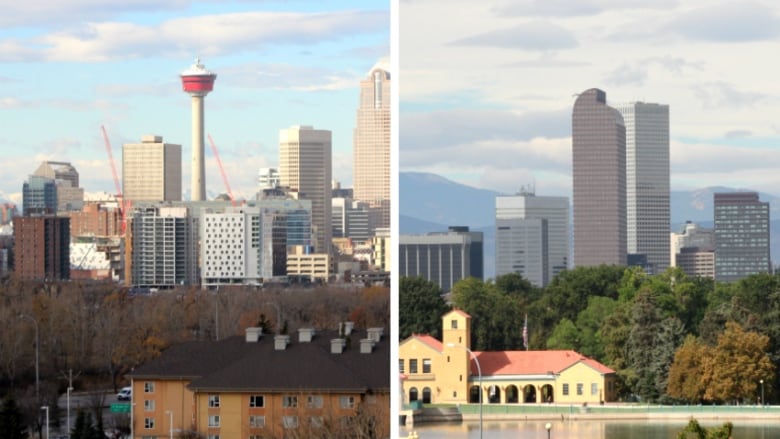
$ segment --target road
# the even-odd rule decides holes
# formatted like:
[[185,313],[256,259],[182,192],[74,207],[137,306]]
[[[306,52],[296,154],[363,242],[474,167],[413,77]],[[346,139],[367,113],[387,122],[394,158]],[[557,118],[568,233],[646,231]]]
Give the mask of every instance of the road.
[[89,410],[97,404],[100,403],[102,407],[102,414],[105,428],[108,429],[112,426],[114,417],[124,415],[110,412],[110,407],[112,403],[122,402],[129,403],[129,401],[118,401],[114,390],[106,390],[101,392],[79,392],[71,393],[70,398],[70,423],[67,422],[67,409],[68,399],[66,394],[61,395],[57,402],[61,410],[60,427],[59,431],[53,429],[51,432],[52,437],[67,434],[68,430],[66,426],[70,425],[71,430],[74,426],[79,409]]

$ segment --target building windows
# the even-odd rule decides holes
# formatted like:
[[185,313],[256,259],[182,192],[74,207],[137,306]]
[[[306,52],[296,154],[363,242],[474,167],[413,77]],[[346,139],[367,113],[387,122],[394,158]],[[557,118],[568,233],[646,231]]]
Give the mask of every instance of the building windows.
[[355,403],[355,399],[354,396],[341,396],[340,399],[340,407],[343,409],[349,409],[354,408]]
[[282,421],[284,428],[289,429],[298,427],[298,417],[296,416],[283,416]]
[[307,398],[307,408],[322,408],[323,406],[323,397],[320,395],[309,395]]
[[569,395],[569,385],[568,383],[564,383],[562,387],[562,394],[565,395]]
[[583,395],[583,383],[577,383],[576,386],[577,391],[577,395]]
[[220,436],[218,435],[213,435],[211,434],[206,437],[209,439],[220,439]]
[[144,400],[144,410],[147,411],[154,411],[155,409],[155,401],[153,400]]
[[249,400],[249,407],[254,408],[260,408],[264,407],[264,396],[260,395],[250,395]]
[[422,364],[422,373],[426,374],[430,374],[431,372],[431,359],[423,359]]
[[155,383],[153,382],[144,382],[144,393],[154,393],[155,389]]
[[218,415],[209,415],[208,420],[208,427],[211,428],[215,428],[220,427],[220,416]]
[[414,374],[418,373],[417,360],[418,359],[410,359],[409,362],[409,372],[410,374]]
[[451,319],[451,329],[458,329],[458,321],[453,319],[452,321]]
[[148,417],[144,418],[144,428],[147,429],[154,429],[155,427],[155,419],[152,417]]
[[597,395],[599,391],[598,390],[598,383],[591,383],[591,395]]
[[324,424],[324,420],[322,416],[314,416],[309,418],[309,423],[312,428],[322,428]]
[[265,416],[257,415],[250,415],[249,418],[249,426],[252,428],[264,428],[265,426]]
[[403,359],[399,359],[399,373],[403,374],[404,372],[404,361]]
[[298,400],[297,396],[293,395],[285,395],[282,399],[282,404],[284,408],[297,408],[298,404]]
[[208,398],[208,404],[209,408],[219,408],[220,406],[220,396],[218,395],[209,395]]

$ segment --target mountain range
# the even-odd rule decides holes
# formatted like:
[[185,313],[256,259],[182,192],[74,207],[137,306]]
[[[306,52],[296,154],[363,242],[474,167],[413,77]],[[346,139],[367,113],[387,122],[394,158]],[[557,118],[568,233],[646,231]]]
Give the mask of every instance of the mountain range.
[[[495,197],[501,195],[511,195],[492,190],[475,188],[452,181],[436,174],[415,172],[400,172],[399,177],[399,234],[419,234],[437,231],[446,231],[448,226],[469,226],[471,230],[485,232],[485,270],[486,278],[494,275],[494,227]],[[692,221],[704,227],[713,227],[713,194],[719,192],[732,192],[749,190],[724,187],[709,187],[688,191],[674,191],[670,192],[671,231],[679,232],[686,221]],[[771,220],[770,231],[770,249],[773,261],[776,254],[780,255],[780,219]],[[770,218],[780,218],[780,197],[770,194],[759,192],[760,201],[770,202]]]

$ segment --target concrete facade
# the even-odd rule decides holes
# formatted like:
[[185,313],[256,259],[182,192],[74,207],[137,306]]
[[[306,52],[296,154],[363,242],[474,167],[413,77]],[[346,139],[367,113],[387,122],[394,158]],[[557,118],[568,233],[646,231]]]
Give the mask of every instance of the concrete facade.
[[122,173],[122,184],[124,199],[132,202],[143,201],[180,201],[182,197],[182,152],[181,145],[164,143],[161,136],[148,135],[143,137],[140,143],[123,144]]

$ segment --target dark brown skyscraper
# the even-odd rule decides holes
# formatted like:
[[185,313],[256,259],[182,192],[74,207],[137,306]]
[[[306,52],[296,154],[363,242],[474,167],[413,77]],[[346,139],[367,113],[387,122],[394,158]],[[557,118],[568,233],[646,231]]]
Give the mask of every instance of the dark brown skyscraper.
[[67,217],[45,216],[27,216],[23,217],[15,217],[13,221],[14,231],[15,277],[22,279],[40,279],[59,280],[70,279],[69,245],[70,241],[69,225],[71,220]]
[[575,102],[572,115],[573,186],[574,266],[593,266],[603,264],[627,265],[626,194],[626,132],[623,119],[619,112],[606,104],[606,93],[598,89],[589,89],[579,95]]

